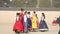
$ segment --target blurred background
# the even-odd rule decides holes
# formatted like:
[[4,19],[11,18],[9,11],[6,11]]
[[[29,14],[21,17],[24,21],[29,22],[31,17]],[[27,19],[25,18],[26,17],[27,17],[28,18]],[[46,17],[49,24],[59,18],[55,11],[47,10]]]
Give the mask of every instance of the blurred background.
[[49,8],[53,7],[57,8],[60,7],[60,0],[0,0],[0,7],[37,7],[35,8],[44,7]]
[[[60,0],[0,0],[0,9],[2,9],[6,8],[4,9],[9,8],[13,8],[13,9],[22,7],[25,8],[39,8],[50,9],[48,8],[52,9],[53,7],[53,9],[57,8],[60,8]],[[59,9],[59,10],[60,10],[60,9]]]
[[[0,34],[15,34],[12,29],[13,29],[13,26],[15,22],[16,17],[16,13],[19,12],[20,12],[20,8],[22,8],[26,10],[31,12],[36,11],[37,11],[38,17],[40,22],[41,14],[42,12],[45,13],[46,17],[46,21],[49,28],[49,31],[47,32],[39,32],[41,31],[37,32],[30,32],[27,34],[38,34],[36,33],[41,34],[58,34],[59,28],[58,24],[59,25],[58,23],[55,27],[54,25],[53,27],[52,22],[56,16],[56,19],[59,15],[60,17],[60,0],[0,0]],[[1,10],[2,10],[2,11],[1,12]]]

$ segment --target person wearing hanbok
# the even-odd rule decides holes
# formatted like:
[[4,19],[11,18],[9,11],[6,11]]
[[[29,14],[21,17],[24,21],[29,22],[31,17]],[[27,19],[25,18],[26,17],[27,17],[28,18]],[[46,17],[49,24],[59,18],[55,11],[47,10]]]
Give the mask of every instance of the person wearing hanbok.
[[23,21],[24,19],[23,25],[24,23],[24,32],[27,33],[28,32],[28,28],[27,17],[27,11],[25,11]]
[[30,12],[28,12],[27,15],[28,19],[27,17],[28,28],[28,31],[31,31],[31,19]]
[[37,13],[36,15],[36,19],[37,27],[35,31],[37,32],[39,28],[39,23]]
[[39,28],[39,23],[37,13],[36,16],[37,28]]
[[[14,30],[16,34],[20,34],[19,33],[15,27],[18,25],[15,23],[13,28],[13,32]],[[18,22],[19,16],[20,13],[17,13],[16,16],[16,22]]]
[[34,32],[37,28],[37,24],[36,19],[37,21],[36,16],[35,10],[32,15],[32,29]]
[[43,12],[42,15],[41,20],[39,26],[40,31],[44,32],[47,31],[48,31],[48,27],[45,20],[45,14]]
[[60,34],[60,15],[57,19],[57,21],[59,25],[59,30],[58,34]]
[[19,33],[24,31],[23,20],[23,15],[24,17],[23,10],[21,7],[21,12],[20,12],[18,20],[16,21],[13,27],[13,31],[17,30],[15,31],[20,32],[17,34],[19,34]]

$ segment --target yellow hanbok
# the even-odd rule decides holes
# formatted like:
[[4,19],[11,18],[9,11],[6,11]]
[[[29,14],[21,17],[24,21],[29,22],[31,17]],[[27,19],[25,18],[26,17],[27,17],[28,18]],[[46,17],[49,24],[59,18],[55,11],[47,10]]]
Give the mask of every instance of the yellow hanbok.
[[32,28],[37,28],[36,17],[34,14],[32,17]]

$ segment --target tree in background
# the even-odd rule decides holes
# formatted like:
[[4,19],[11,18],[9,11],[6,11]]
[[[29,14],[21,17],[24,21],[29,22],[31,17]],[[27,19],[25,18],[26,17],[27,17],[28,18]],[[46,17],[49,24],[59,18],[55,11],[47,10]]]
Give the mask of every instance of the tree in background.
[[9,3],[10,3],[9,0],[0,0],[0,6],[3,7],[8,7]]
[[43,7],[47,8],[58,7],[60,7],[60,0],[0,0],[0,7],[38,7],[43,8],[41,7],[45,8]]

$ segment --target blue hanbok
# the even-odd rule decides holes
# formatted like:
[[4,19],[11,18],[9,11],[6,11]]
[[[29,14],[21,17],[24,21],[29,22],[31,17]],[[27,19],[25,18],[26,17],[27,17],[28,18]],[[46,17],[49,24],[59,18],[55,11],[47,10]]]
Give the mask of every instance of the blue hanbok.
[[28,23],[28,28],[31,28],[31,18],[29,18],[27,19]]
[[23,19],[24,23],[23,21],[24,27],[24,32],[27,33],[28,31],[28,26],[27,19],[27,15],[24,15],[24,21]]
[[31,28],[31,18],[29,14],[27,19],[28,27],[29,28]]
[[47,25],[44,17],[42,15],[41,20],[39,25],[40,31],[43,31],[48,30],[48,26]]

